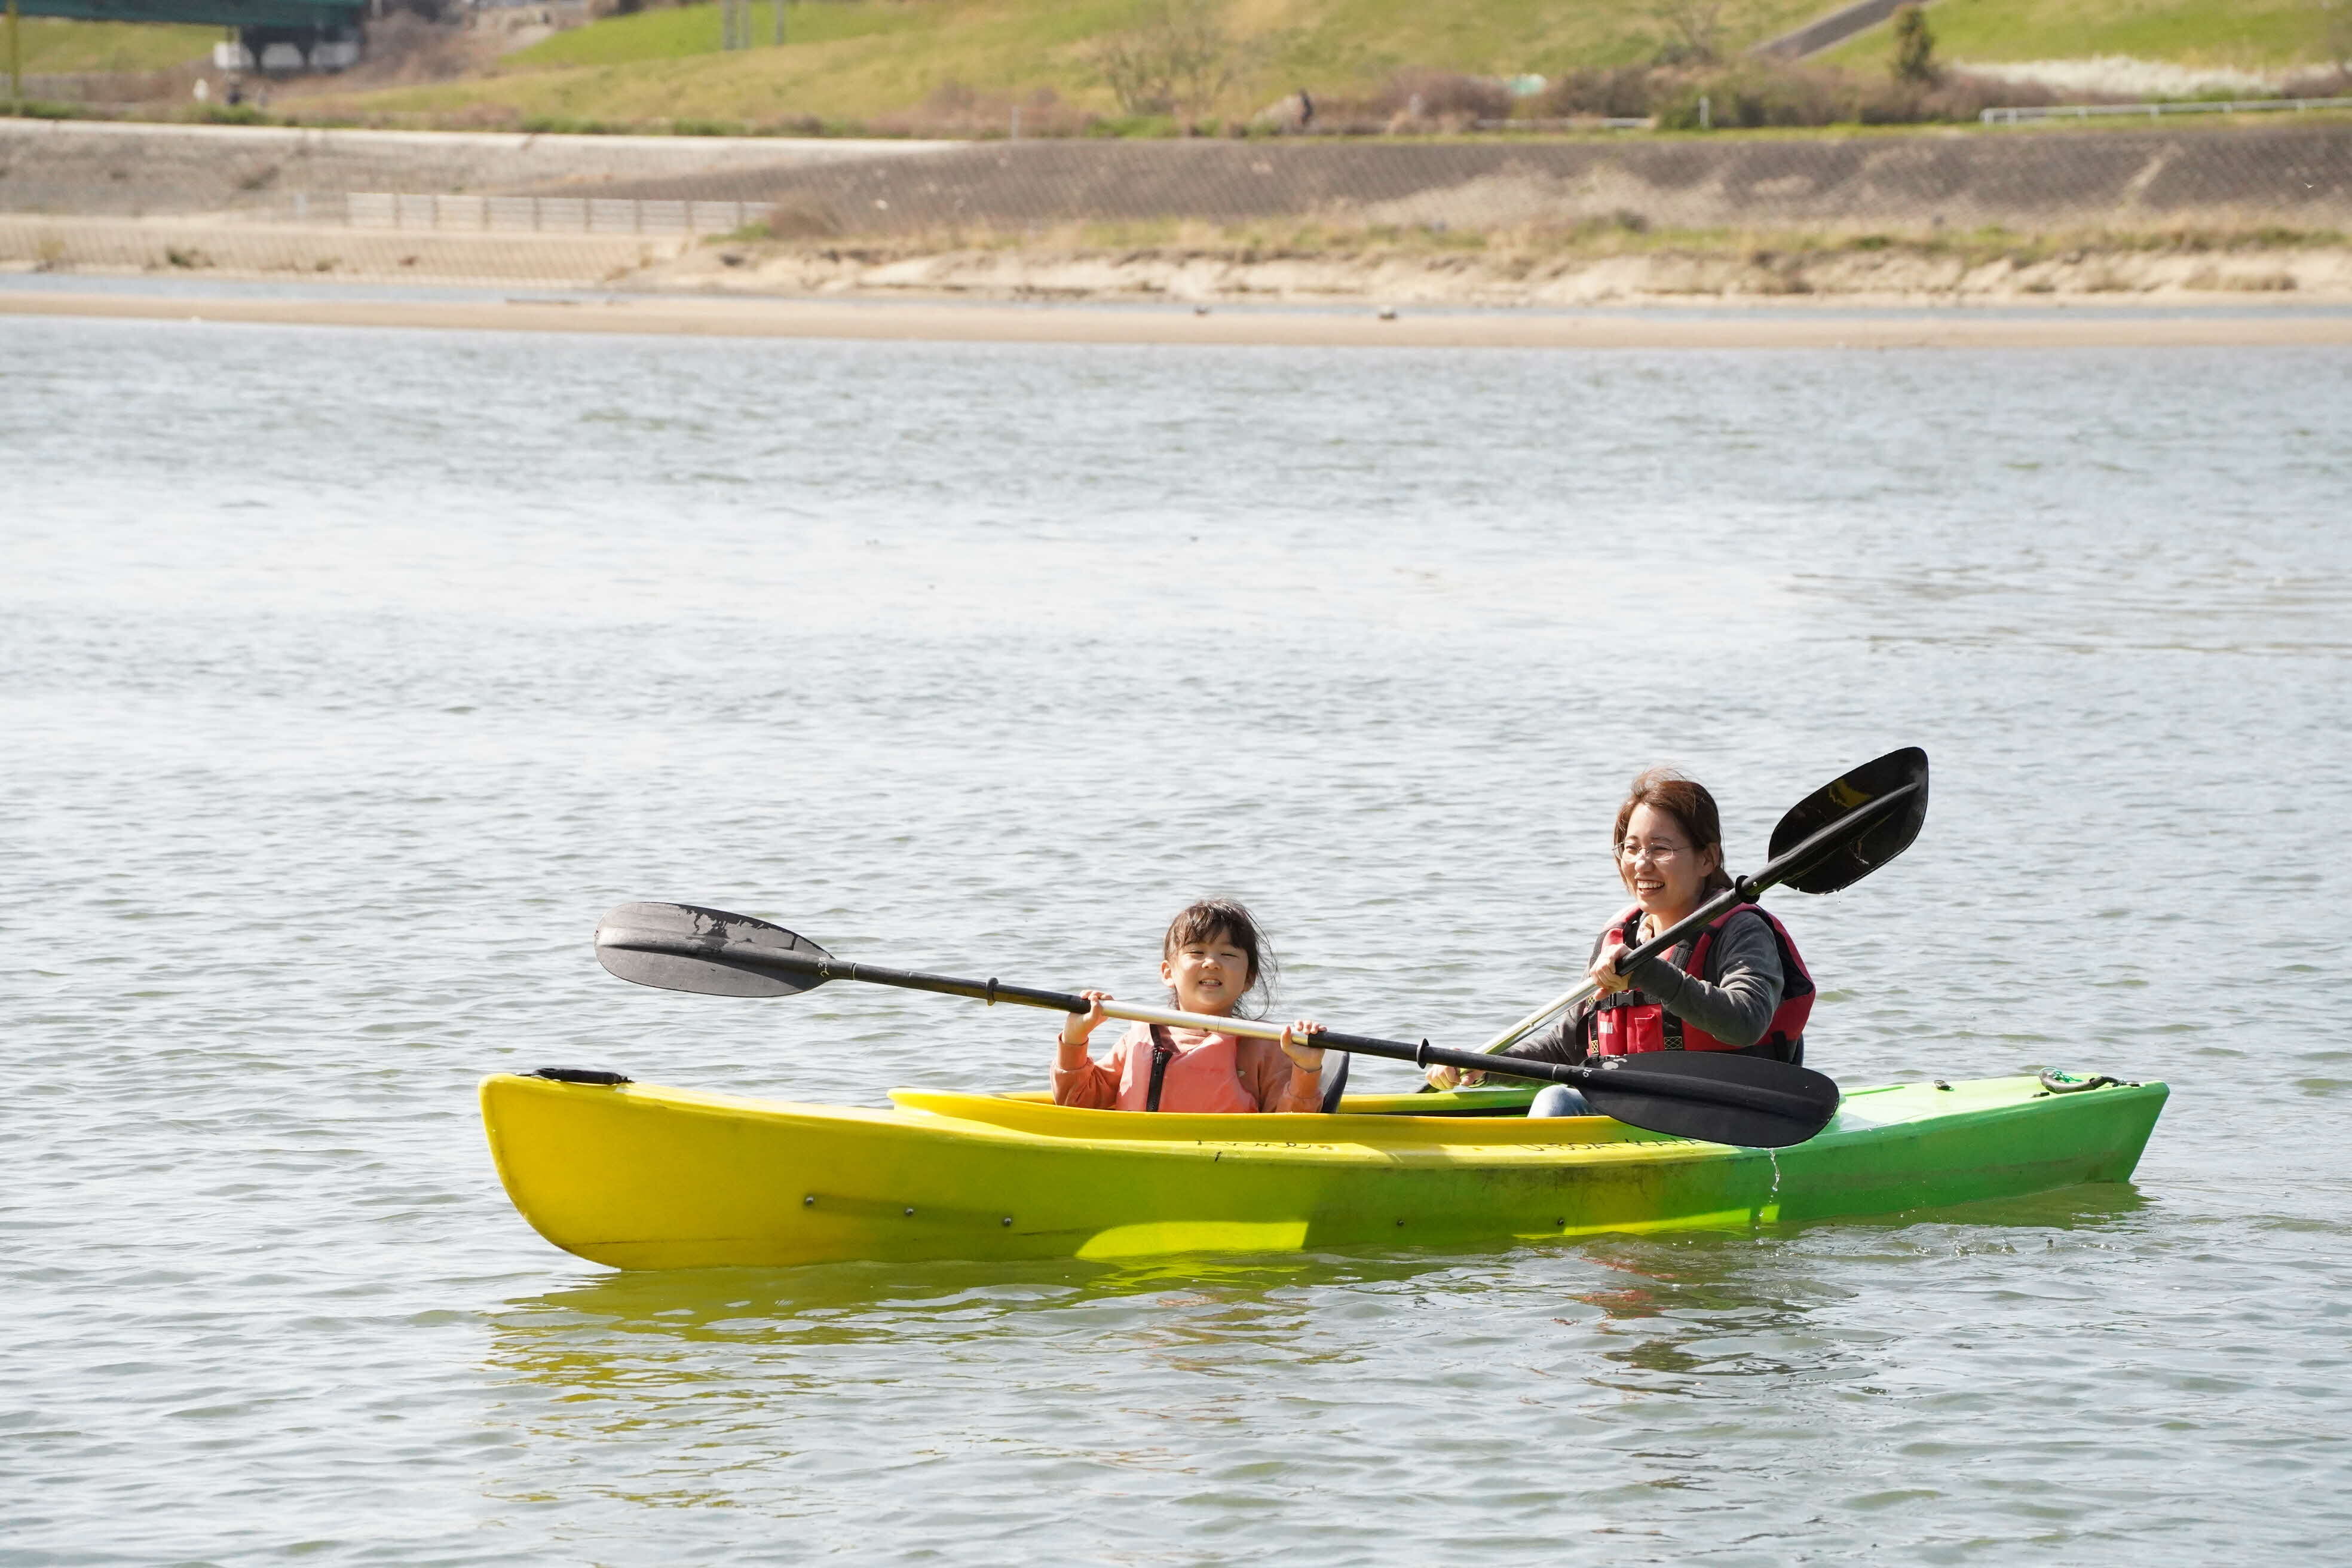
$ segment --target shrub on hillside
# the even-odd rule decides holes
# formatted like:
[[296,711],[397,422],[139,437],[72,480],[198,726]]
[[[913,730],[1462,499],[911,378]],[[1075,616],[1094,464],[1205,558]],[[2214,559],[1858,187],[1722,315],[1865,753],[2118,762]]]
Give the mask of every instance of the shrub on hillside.
[[2116,101],[2109,94],[2059,93],[2039,82],[1982,77],[1958,70],[1940,71],[1932,84],[1903,79],[1858,78],[1832,68],[1814,68],[1766,60],[1748,60],[1728,70],[1700,75],[1654,71],[1649,81],[1652,109],[1663,129],[1697,130],[1704,122],[1717,130],[1815,127],[1841,124],[1968,123],[1991,107],[2042,107],[2053,103]]
[[[1864,124],[1896,124],[1975,121],[1988,107],[2042,107],[2062,101],[2062,95],[2039,82],[2004,80],[1945,70],[1931,87],[1898,79],[1874,86],[1863,95],[1856,118]],[[2104,101],[2100,95],[2063,95],[2067,102]]]
[[1934,58],[1934,37],[1922,5],[1916,0],[1899,8],[1895,17],[1892,74],[1898,82],[1919,88],[1934,87],[1941,75]]
[[1427,68],[1410,68],[1396,72],[1369,106],[1375,117],[1391,121],[1452,123],[1462,126],[1479,121],[1508,118],[1514,103],[1505,85],[1492,79]]
[[1586,117],[1616,118],[1641,118],[1654,113],[1658,84],[1665,74],[1643,66],[1612,68],[1591,68],[1570,71],[1552,80],[1542,92],[1529,101],[1529,111],[1538,118],[1564,119]]
[[1052,88],[1040,88],[1027,94],[983,92],[951,79],[939,85],[919,106],[877,118],[871,128],[879,133],[926,137],[985,138],[1012,136],[1015,132],[1024,137],[1066,137],[1087,133],[1099,117],[1065,102]]
[[[2352,65],[2338,65],[2306,69],[2291,75],[2281,84],[2279,96],[2286,98],[2318,99],[2352,95]],[[2347,13],[2352,13],[2352,4],[2347,4]]]
[[469,36],[460,25],[436,22],[421,6],[391,7],[382,19],[364,23],[366,47],[362,66],[343,79],[346,83],[374,86],[455,79],[480,67],[496,47],[484,37]]
[[1725,31],[1723,17],[1725,0],[1653,0],[1651,11],[1654,19],[1661,26],[1663,36],[1654,57],[1660,66],[1702,66],[1714,64],[1721,58]]
[[1681,79],[1670,90],[1659,92],[1654,110],[1663,129],[1751,129],[1820,126],[1858,120],[1861,94],[1853,82],[1842,72],[1752,60],[1727,71]]
[[1235,48],[1218,15],[1202,0],[1146,0],[1129,28],[1098,38],[1087,50],[1088,60],[1128,115],[1198,115],[1205,111],[1234,79],[1236,68]]

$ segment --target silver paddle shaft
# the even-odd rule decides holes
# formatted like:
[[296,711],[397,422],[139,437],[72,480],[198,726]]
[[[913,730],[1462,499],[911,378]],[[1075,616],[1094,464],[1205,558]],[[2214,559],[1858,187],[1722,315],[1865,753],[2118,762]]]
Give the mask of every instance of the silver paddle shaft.
[[1199,1015],[1175,1009],[1109,1001],[1100,1004],[1106,1016],[1129,1021],[1280,1041],[1289,1033],[1286,1026],[1240,1017]]

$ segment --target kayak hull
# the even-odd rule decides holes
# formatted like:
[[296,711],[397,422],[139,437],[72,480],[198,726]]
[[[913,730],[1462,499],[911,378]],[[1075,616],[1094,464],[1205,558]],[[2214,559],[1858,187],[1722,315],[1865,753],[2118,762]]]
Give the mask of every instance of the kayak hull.
[[1198,1116],[1073,1110],[1016,1098],[898,1091],[894,1110],[795,1104],[633,1084],[607,1088],[499,1074],[482,1081],[481,1104],[492,1152],[507,1192],[529,1223],[556,1247],[619,1269],[792,1265],[839,1260],[1108,1258],[1171,1253],[1311,1250],[1370,1245],[1489,1245],[1598,1233],[1752,1226],[1895,1212],[2128,1179],[2168,1092],[2161,1083],[2049,1096],[2032,1077],[1853,1091],[1827,1129],[1806,1143],[1771,1152],[1671,1139],[1606,1119],[1394,1114],[1397,1100],[1350,1101],[1333,1116]]

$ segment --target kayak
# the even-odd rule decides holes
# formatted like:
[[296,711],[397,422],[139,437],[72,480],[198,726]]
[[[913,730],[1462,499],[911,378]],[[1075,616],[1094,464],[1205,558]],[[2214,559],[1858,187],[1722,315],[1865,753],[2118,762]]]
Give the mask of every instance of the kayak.
[[481,1108],[498,1173],[519,1212],[550,1243],[589,1260],[624,1269],[793,1265],[844,1260],[1116,1258],[1171,1253],[1315,1250],[1349,1247],[1504,1245],[1600,1233],[1786,1224],[2009,1197],[2130,1176],[2168,1093],[2166,1087],[2043,1075],[1849,1090],[1825,1130],[1804,1143],[1770,1152],[1672,1138],[1600,1116],[1528,1120],[1528,1086],[1345,1099],[1334,1115],[1152,1114],[1055,1107],[1046,1097],[894,1090],[889,1110],[793,1103],[625,1082],[603,1084],[499,1074],[481,1082]]

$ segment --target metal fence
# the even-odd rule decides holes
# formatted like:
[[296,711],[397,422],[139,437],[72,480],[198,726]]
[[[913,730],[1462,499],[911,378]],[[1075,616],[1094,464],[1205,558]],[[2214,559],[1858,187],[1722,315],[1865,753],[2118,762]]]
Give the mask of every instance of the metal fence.
[[268,216],[299,222],[340,223],[347,227],[430,231],[638,235],[723,234],[744,229],[765,217],[770,205],[747,201],[378,193],[354,193],[314,198],[298,192]]
[[1988,108],[1979,112],[1980,122],[1987,125],[2011,125],[2052,120],[2120,117],[2158,119],[2166,115],[2217,113],[2224,114],[2293,111],[2298,114],[2312,111],[2345,110],[2346,103],[2339,100],[2298,98],[2254,100],[2158,101],[2125,104],[2070,105]]

